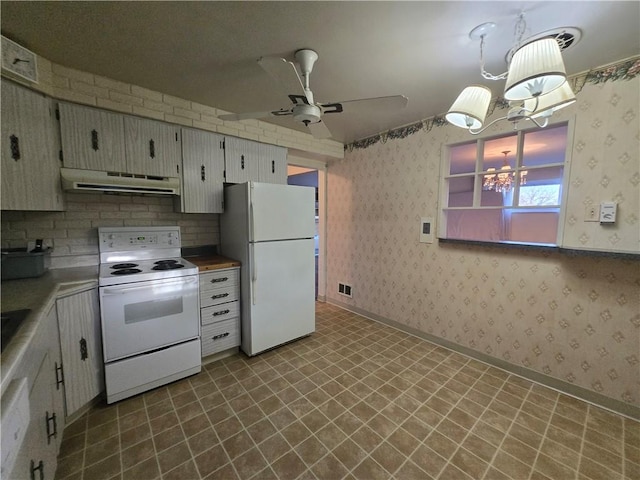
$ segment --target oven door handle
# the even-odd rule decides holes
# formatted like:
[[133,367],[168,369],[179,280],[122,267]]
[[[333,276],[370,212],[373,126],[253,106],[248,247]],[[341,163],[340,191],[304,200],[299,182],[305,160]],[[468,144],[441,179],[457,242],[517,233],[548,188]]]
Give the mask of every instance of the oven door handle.
[[[123,286],[114,287],[106,288],[103,287],[102,292],[103,295],[116,295],[125,294],[137,291],[144,290],[158,286],[158,281],[153,281],[153,280],[145,285],[131,287]],[[185,285],[199,282],[196,274],[195,276],[179,277],[183,280],[168,282],[162,282],[161,286],[181,285]]]

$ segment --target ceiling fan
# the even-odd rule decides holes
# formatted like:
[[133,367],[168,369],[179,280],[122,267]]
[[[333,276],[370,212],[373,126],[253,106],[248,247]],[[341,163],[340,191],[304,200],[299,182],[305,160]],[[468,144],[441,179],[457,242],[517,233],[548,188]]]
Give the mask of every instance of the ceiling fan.
[[402,95],[389,96],[324,103],[316,102],[309,85],[309,79],[318,55],[313,49],[300,49],[295,52],[294,57],[300,68],[301,76],[299,74],[294,63],[279,57],[266,56],[259,59],[258,64],[273,78],[282,85],[292,103],[289,107],[271,111],[219,115],[219,119],[236,121],[250,119],[257,119],[271,117],[292,116],[294,121],[304,124],[315,138],[321,139],[330,138],[332,134],[322,119],[323,114],[349,113],[354,112],[369,112],[373,110],[387,111],[404,108],[407,104],[408,98]]

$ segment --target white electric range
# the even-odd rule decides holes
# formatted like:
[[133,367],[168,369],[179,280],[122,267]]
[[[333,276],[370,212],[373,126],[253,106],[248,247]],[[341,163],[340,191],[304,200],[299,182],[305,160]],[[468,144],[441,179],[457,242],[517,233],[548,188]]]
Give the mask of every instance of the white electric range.
[[198,267],[180,257],[181,243],[180,227],[126,227],[98,228],[100,254],[99,283],[107,403],[111,403],[199,372],[201,368]]

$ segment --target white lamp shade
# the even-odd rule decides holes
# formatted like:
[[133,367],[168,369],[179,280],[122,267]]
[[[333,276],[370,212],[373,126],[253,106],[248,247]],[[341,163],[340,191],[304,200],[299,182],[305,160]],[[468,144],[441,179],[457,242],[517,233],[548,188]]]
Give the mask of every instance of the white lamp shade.
[[506,83],[504,96],[506,100],[515,101],[524,100],[534,97],[536,93],[545,94],[561,86],[566,80],[566,73],[559,46],[556,40],[551,38],[544,38],[525,45],[515,52],[510,64]]
[[536,118],[545,115],[549,115],[558,110],[572,104],[577,100],[568,82],[565,82],[562,86],[548,93],[538,97],[538,104],[536,109],[536,100],[532,99],[525,100],[523,107],[529,111],[534,111],[530,115],[531,117]]
[[486,87],[477,85],[473,85],[465,88],[457,98],[449,110],[445,117],[447,121],[456,126],[463,128],[468,128],[477,129],[482,127],[486,116],[491,99],[491,91]]

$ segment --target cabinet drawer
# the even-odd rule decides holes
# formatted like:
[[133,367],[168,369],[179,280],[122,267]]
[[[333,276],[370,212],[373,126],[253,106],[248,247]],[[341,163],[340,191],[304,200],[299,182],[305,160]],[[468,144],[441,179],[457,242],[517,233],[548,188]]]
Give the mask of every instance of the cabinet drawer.
[[228,287],[205,291],[200,291],[200,298],[201,308],[203,308],[224,303],[236,301],[239,299],[239,286],[228,286]]
[[202,357],[206,356],[231,348],[235,347],[240,345],[240,321],[239,316],[231,319],[212,323],[202,327],[201,341],[202,343]]
[[227,320],[239,316],[239,301],[232,302],[200,309],[201,310],[201,322],[202,326]]
[[239,285],[239,270],[237,269],[227,269],[209,272],[200,274],[200,292],[206,292],[226,287]]

